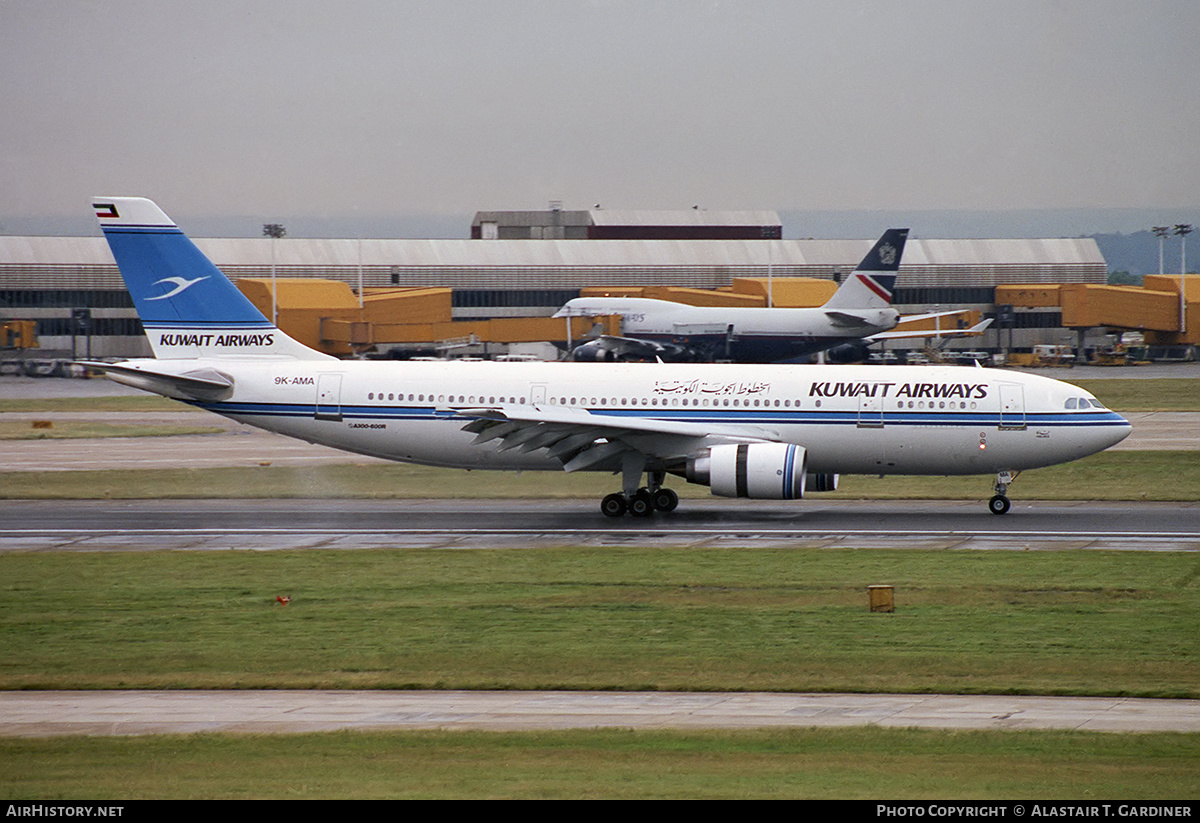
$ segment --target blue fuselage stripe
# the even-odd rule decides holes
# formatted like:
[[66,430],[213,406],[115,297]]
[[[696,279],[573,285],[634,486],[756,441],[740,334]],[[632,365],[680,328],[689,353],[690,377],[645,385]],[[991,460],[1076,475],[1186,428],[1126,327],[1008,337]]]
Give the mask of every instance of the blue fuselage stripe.
[[[857,425],[860,413],[853,411],[818,411],[800,410],[778,411],[748,410],[647,411],[628,409],[591,410],[592,418],[589,422],[602,427],[608,417],[615,423],[625,419],[654,420],[712,424],[769,425]],[[997,426],[1020,418],[1026,426],[1074,428],[1128,426],[1127,421],[1112,412],[1073,414],[1027,412],[1023,415],[1003,415],[999,412],[883,412],[883,425],[946,427],[951,426]],[[467,418],[450,409],[426,405],[403,406],[343,405],[339,411],[343,419],[384,420],[453,420],[467,422]],[[299,404],[214,402],[196,404],[212,412],[229,415],[250,415],[268,417],[310,417],[316,415],[316,404]],[[876,414],[871,419],[876,425],[879,418]]]

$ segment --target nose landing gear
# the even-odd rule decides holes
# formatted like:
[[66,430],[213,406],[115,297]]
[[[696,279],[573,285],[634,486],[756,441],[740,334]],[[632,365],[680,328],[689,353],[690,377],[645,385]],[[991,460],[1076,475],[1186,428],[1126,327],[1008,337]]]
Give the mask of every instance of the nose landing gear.
[[994,486],[995,495],[989,501],[988,506],[991,513],[995,515],[1004,515],[1011,509],[1011,502],[1006,495],[1009,486],[1017,478],[1017,473],[1002,471],[997,474]]

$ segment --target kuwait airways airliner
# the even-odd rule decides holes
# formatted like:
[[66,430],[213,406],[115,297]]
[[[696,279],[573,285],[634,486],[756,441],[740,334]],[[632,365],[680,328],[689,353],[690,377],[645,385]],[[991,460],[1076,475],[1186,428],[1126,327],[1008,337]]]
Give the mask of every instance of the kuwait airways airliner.
[[614,517],[672,511],[679,502],[675,492],[663,485],[668,474],[710,487],[713,495],[782,500],[836,487],[839,474],[910,475],[995,475],[992,513],[1009,511],[1008,486],[1018,471],[1076,460],[1117,444],[1130,433],[1130,424],[1082,389],[1041,376],[969,367],[788,365],[344,361],[316,352],[287,336],[257,310],[153,202],[141,198],[105,197],[93,200],[96,215],[142,320],[155,357],[112,363],[87,363],[118,382],[164,395],[257,427],[355,453],[413,463],[481,470],[601,471],[621,475],[620,488],[602,499],[601,512]]

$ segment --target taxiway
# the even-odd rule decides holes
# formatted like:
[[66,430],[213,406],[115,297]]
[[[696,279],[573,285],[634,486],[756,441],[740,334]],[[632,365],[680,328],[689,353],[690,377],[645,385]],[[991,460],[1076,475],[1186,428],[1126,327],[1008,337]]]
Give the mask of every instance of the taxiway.
[[277,734],[342,730],[554,730],[584,728],[680,729],[716,728],[725,729],[870,726],[978,730],[1060,729],[1111,732],[1200,732],[1200,701],[1116,698],[956,695],[878,695],[756,693],[444,691],[271,691],[192,691],[0,692],[0,736],[17,737],[207,733]]

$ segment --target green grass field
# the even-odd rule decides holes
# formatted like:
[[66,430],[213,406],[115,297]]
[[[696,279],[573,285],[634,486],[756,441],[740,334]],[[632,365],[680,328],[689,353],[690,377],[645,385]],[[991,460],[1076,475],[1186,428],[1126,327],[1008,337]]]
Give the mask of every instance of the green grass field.
[[1126,412],[1165,411],[1200,411],[1200,380],[1175,378],[1123,379],[1072,379],[1070,370],[1062,372],[1047,372],[1047,376],[1062,380],[1085,389],[1113,409]]
[[176,425],[145,425],[132,422],[120,424],[84,421],[53,422],[53,426],[36,428],[27,422],[0,421],[0,440],[65,439],[77,439],[119,437],[153,437],[217,433],[225,430],[221,427]]
[[1077,732],[961,732],[861,728],[742,731],[734,733],[595,730],[531,733],[344,733],[280,737],[226,735],[0,740],[0,796],[13,800],[177,798],[181,799],[465,799],[469,798],[574,799],[919,799],[1162,800],[1200,797],[1200,735],[1109,735]]
[[[578,549],[18,553],[0,554],[0,688],[380,688],[716,690],[1070,694],[1200,697],[1200,609],[1200,559],[1194,553],[760,549]],[[869,613],[865,587],[879,582],[896,586],[896,613]],[[275,603],[277,594],[293,598],[286,608]]]
[[156,395],[147,394],[87,397],[45,398],[0,398],[0,412],[106,412],[121,411],[150,413],[154,412],[187,411],[193,408],[186,404]]

